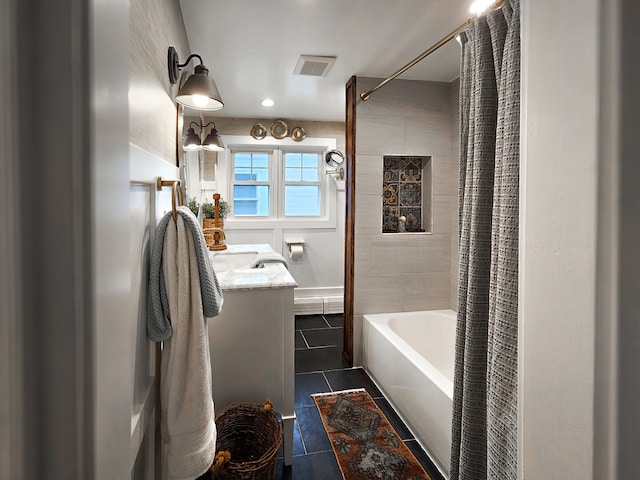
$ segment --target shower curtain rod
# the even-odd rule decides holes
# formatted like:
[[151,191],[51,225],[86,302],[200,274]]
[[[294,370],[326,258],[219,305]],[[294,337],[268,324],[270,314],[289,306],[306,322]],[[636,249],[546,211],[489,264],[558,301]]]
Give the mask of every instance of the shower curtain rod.
[[[476,17],[472,17],[465,22],[422,53],[390,76],[385,79],[376,86],[368,91],[361,94],[360,97],[363,101],[367,101],[372,93],[373,93],[411,68],[429,55],[454,38],[472,24]],[[500,8],[505,1],[506,0],[497,0],[490,11],[490,13]]]

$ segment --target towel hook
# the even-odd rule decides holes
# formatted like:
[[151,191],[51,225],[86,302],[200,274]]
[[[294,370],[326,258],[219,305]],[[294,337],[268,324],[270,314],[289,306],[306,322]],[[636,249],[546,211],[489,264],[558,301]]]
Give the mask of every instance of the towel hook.
[[185,205],[184,200],[183,193],[181,187],[181,180],[163,180],[162,177],[157,177],[157,189],[160,190],[165,186],[172,186],[172,215],[175,223],[177,221],[177,207]]

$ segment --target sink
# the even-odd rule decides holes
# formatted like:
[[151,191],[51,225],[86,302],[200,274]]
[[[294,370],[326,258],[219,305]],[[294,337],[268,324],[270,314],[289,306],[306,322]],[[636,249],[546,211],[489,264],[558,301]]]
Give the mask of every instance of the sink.
[[225,251],[218,251],[212,257],[212,262],[215,272],[221,272],[232,271],[250,268],[253,263],[258,257],[258,251],[229,252]]

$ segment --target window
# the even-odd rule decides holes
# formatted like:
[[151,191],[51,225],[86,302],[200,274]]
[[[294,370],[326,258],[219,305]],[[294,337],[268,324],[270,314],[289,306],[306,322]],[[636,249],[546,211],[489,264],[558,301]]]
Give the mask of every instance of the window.
[[293,153],[285,152],[284,157],[285,174],[284,177],[284,216],[320,216],[320,194],[321,190],[319,168],[319,161],[320,155],[317,153]]
[[270,194],[269,153],[263,152],[240,152],[234,154],[233,203],[233,211],[235,216],[269,216],[270,212]]
[[232,213],[234,218],[249,217],[291,218],[296,217],[320,217],[323,213],[322,202],[325,178],[322,168],[322,153],[319,149],[307,150],[292,147],[271,149],[262,151],[244,151],[240,149],[232,152],[232,179],[231,183]]

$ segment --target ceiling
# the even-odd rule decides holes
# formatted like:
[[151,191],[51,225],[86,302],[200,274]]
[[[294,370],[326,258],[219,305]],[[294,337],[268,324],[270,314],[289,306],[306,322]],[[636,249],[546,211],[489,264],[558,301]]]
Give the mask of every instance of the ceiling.
[[[386,78],[468,19],[469,0],[180,0],[191,51],[201,55],[217,85],[225,105],[215,116],[234,117],[282,118],[327,121],[344,121],[344,84],[353,75]],[[459,76],[459,45],[453,40],[399,78],[414,80],[451,81]],[[320,77],[293,75],[300,55],[336,56],[337,60],[326,76]],[[259,102],[268,96],[277,102],[270,108],[262,107]]]

